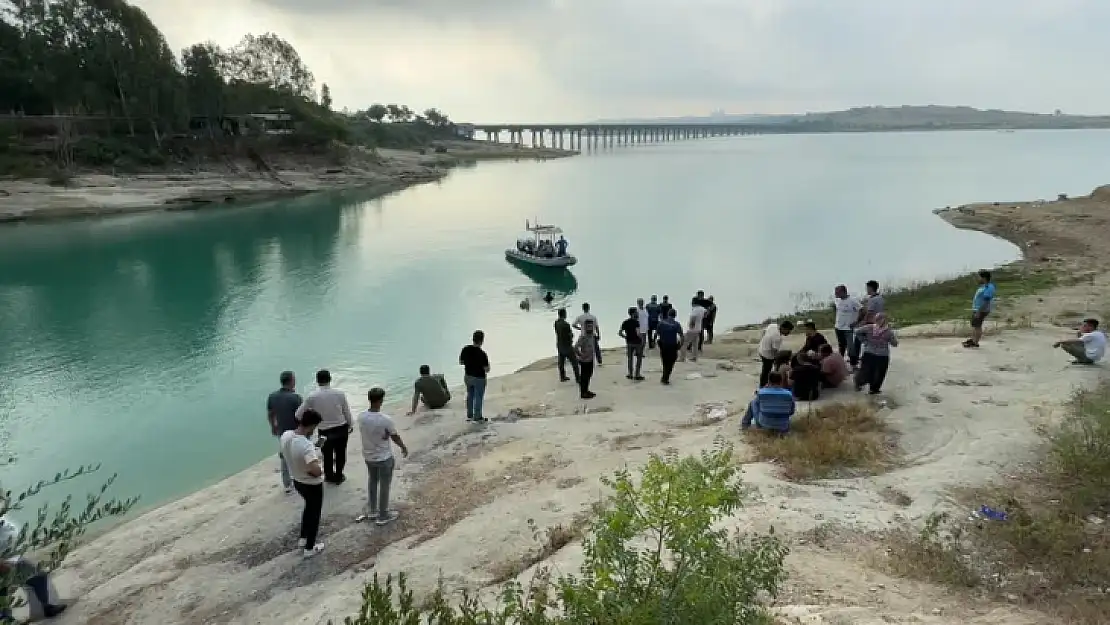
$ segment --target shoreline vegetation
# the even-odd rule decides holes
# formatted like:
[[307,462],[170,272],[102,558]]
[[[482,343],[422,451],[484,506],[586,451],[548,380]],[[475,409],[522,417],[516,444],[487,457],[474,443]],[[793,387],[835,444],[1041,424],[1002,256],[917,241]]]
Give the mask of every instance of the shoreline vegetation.
[[[688,489],[694,474],[713,475],[738,462],[744,467],[742,485],[723,473],[711,491],[685,490],[681,500],[729,502],[684,529],[742,531],[735,544],[717,535],[712,562],[719,572],[756,558],[765,565],[753,582],[776,598],[756,600],[751,578],[738,595],[754,601],[741,622],[773,624],[854,622],[870,625],[904,618],[931,623],[1015,624],[1098,623],[1109,608],[1110,562],[1105,488],[1110,472],[1102,451],[1110,442],[1104,407],[1108,379],[1100,367],[1072,367],[1052,346],[1078,318],[1110,313],[1110,245],[1101,235],[1110,224],[1110,186],[1069,200],[966,205],[937,212],[950,224],[1005,238],[1023,249],[1023,259],[998,270],[998,318],[988,321],[983,349],[962,349],[970,284],[964,276],[890,293],[887,302],[902,335],[883,396],[874,401],[836,392],[799,414],[799,429],[789,441],[765,441],[740,432],[737,423],[759,368],[753,361],[759,331],[740,328],[717,338],[697,364],[686,364],[675,387],[623,384],[620,366],[601,369],[598,397],[584,406],[557,383],[552,358],[490,381],[491,428],[471,429],[454,406],[397,420],[412,452],[394,482],[400,519],[384,530],[352,523],[364,504],[357,478],[329,494],[324,514],[325,552],[310,565],[293,555],[295,502],[281,494],[272,460],[125,522],[74,550],[56,578],[64,596],[80,598],[74,609],[84,621],[163,625],[205,622],[393,623],[404,614],[447,614],[460,601],[477,609],[463,625],[491,624],[475,606],[511,606],[521,616],[532,598],[561,609],[602,609],[598,587],[561,577],[574,570],[599,572],[646,555],[626,552],[642,533],[681,531],[685,503],[667,504],[655,489],[669,480]],[[648,558],[644,584],[673,583],[698,610],[722,609],[723,603],[687,588],[681,570]],[[1011,525],[959,521],[981,505],[1008,512]],[[613,533],[615,519],[626,519],[649,501],[650,518]],[[682,553],[683,544],[667,544],[664,552]],[[621,471],[647,466],[636,479]],[[404,412],[396,398],[386,410]],[[1068,400],[1078,387],[1082,401]],[[823,309],[790,316],[817,316]]]
[[122,1],[63,0],[46,4],[18,1],[0,7],[0,138],[0,223],[57,219],[163,209],[184,210],[249,203],[319,191],[364,187],[390,190],[442,178],[454,166],[482,159],[547,159],[577,154],[568,150],[492,144],[464,139],[448,115],[432,107],[420,113],[403,104],[372,104],[362,111],[334,110],[328,84],[318,84],[292,45],[274,33],[248,34],[236,45],[226,49],[209,42],[195,44],[175,54],[143,10]]

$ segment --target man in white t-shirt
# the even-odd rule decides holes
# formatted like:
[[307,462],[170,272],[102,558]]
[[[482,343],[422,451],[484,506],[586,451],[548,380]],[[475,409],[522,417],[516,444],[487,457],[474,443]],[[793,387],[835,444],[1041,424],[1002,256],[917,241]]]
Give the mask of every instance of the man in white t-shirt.
[[311,557],[322,551],[323,543],[317,540],[322,510],[324,491],[323,468],[320,455],[315,444],[310,439],[322,419],[320,413],[311,408],[303,411],[300,416],[297,428],[283,433],[280,438],[281,452],[287,464],[294,488],[304,500],[305,506],[302,516],[299,541],[305,557]]
[[839,354],[844,357],[854,338],[853,332],[861,307],[859,300],[850,296],[847,287],[843,284],[835,287],[834,294],[834,304],[835,315],[834,330],[837,338]]
[[787,319],[780,323],[767,325],[760,341],[758,351],[761,361],[761,370],[759,382],[760,388],[766,386],[775,361],[782,346],[783,338],[791,333],[795,325]]
[[700,346],[703,326],[703,321],[707,310],[697,302],[696,297],[691,309],[684,333],[682,347],[680,351],[680,361],[685,362],[689,353],[692,361],[696,362]]
[[597,366],[602,366],[602,358],[600,344],[601,338],[600,331],[600,327],[596,316],[590,313],[590,307],[589,303],[585,302],[581,305],[583,313],[577,317],[572,325],[576,330],[582,331],[587,321],[592,322],[595,350],[595,359]]
[[1093,318],[1089,318],[1083,321],[1077,333],[1078,339],[1056,342],[1053,347],[1062,349],[1074,358],[1076,364],[1094,364],[1102,360],[1105,355],[1107,343],[1107,337],[1102,331],[1098,330],[1099,322]]
[[645,306],[644,298],[637,298],[637,309],[639,330],[639,334],[646,348],[650,331],[649,314]]
[[369,408],[356,418],[362,442],[363,455],[368,471],[368,514],[355,520],[364,520],[373,514],[376,525],[385,525],[398,518],[398,513],[388,509],[392,477],[395,466],[391,443],[396,443],[401,450],[403,457],[408,457],[408,449],[396,430],[393,420],[380,411],[386,392],[377,386],[368,391]]

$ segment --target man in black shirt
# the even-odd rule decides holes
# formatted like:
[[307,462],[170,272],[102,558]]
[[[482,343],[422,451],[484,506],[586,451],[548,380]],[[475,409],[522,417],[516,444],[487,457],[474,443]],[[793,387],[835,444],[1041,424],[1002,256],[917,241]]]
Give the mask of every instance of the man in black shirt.
[[554,324],[556,338],[558,369],[561,381],[565,382],[569,380],[566,374],[565,362],[569,361],[574,375],[575,383],[579,382],[579,375],[578,359],[574,352],[574,339],[572,327],[567,320],[567,313],[565,308],[559,308],[558,317]]
[[484,340],[484,331],[476,330],[472,337],[472,344],[464,347],[461,351],[458,363],[464,367],[464,382],[466,389],[466,403],[467,419],[476,422],[485,422],[489,420],[482,416],[482,408],[488,373],[490,369],[488,357],[482,347]]
[[[279,375],[280,388],[269,395],[267,402],[267,416],[272,434],[280,439],[284,432],[297,429],[298,423],[295,415],[302,402],[302,398],[295,390],[295,374],[291,371],[284,371]],[[287,494],[293,492],[293,482],[286,462],[279,448],[280,473],[283,486]]]
[[[628,373],[626,377],[633,380],[640,381],[644,379],[641,373],[642,363],[644,355],[644,338],[640,334],[639,311],[635,306],[628,309],[629,317],[622,324],[617,334],[626,340],[627,363]],[[635,367],[632,365],[635,359]]]
[[805,322],[803,326],[806,338],[804,344],[799,353],[800,354],[811,352],[818,353],[822,345],[829,344],[824,335],[817,331],[815,322],[810,320]]
[[649,303],[645,307],[649,316],[648,341],[648,349],[654,349],[655,345],[655,336],[661,317],[661,308],[657,296],[653,294],[650,299]]
[[669,312],[674,309],[672,304],[669,301],[669,295],[664,295],[660,304],[660,318],[665,319],[669,318]]

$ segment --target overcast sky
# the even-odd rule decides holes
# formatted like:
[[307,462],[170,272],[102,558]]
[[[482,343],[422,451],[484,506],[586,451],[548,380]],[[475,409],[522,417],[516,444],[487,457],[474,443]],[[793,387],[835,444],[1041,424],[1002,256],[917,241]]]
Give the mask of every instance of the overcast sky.
[[459,122],[583,121],[600,118],[706,114],[717,108],[732,113],[805,112],[874,104],[955,104],[1048,112],[1110,113],[1110,81],[1106,81],[1105,64],[1110,57],[1110,0],[137,0],[176,49],[204,39],[231,45],[245,33],[272,31],[291,41],[320,81],[330,84],[336,107],[364,108],[374,102],[407,104],[418,110],[436,106]]

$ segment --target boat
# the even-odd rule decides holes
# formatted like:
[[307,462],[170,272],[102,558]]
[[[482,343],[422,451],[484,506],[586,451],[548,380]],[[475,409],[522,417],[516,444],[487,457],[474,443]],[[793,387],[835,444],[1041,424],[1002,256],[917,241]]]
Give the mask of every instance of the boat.
[[559,240],[566,241],[562,237],[563,232],[559,227],[552,225],[544,225],[539,223],[531,224],[526,220],[526,236],[518,240],[515,248],[506,249],[505,254],[507,260],[536,267],[562,269],[575,265],[578,260],[573,255],[567,254],[560,255],[556,252]]

